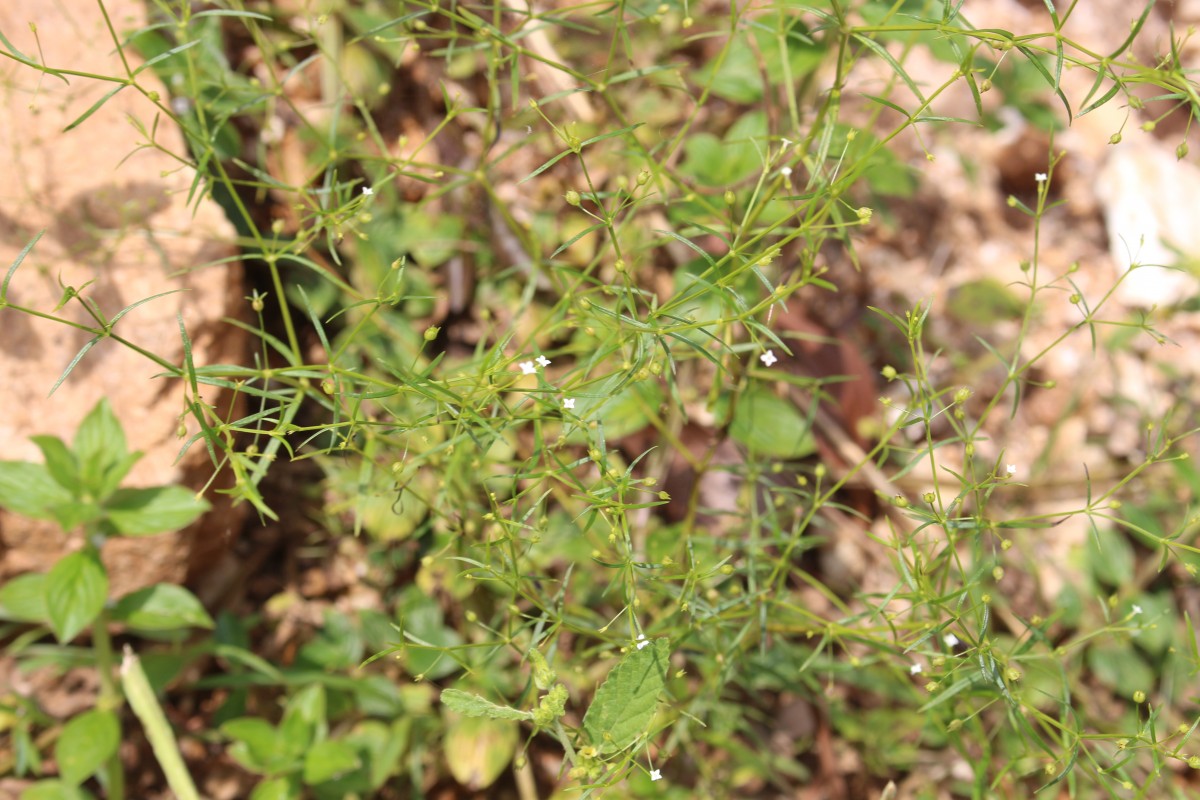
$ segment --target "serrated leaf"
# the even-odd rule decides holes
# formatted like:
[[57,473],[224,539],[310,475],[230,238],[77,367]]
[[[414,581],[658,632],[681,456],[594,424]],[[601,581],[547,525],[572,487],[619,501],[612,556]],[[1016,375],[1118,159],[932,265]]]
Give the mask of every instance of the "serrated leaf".
[[654,639],[651,645],[630,651],[613,670],[598,689],[583,721],[583,729],[590,741],[602,754],[621,751],[635,743],[647,730],[655,714],[659,697],[664,687],[670,653],[670,641],[665,638]]
[[532,713],[496,704],[478,695],[455,689],[444,689],[441,695],[441,701],[445,707],[469,717],[484,717],[493,719],[512,720],[524,720],[532,718]]
[[333,740],[324,740],[313,745],[306,754],[303,771],[303,779],[306,784],[313,785],[332,780],[358,768],[361,762],[357,753],[352,747],[344,742]]
[[48,574],[45,587],[45,598],[47,613],[52,627],[60,642],[67,643],[95,619],[102,609],[107,597],[109,581],[97,554],[92,551],[79,551],[70,554],[59,560]]
[[196,497],[195,492],[176,486],[157,487],[133,489],[118,489],[105,504],[105,516],[117,533],[129,536],[140,536],[176,530],[185,527],[196,519],[210,507],[206,500]]
[[80,785],[99,769],[109,757],[115,753],[120,741],[120,725],[115,715],[112,711],[92,710],[78,715],[66,723],[55,745],[55,759],[62,779],[72,785]]
[[189,627],[214,628],[214,622],[198,599],[188,589],[172,584],[157,584],[128,594],[118,601],[112,613],[113,619],[140,630],[151,631],[162,631]]

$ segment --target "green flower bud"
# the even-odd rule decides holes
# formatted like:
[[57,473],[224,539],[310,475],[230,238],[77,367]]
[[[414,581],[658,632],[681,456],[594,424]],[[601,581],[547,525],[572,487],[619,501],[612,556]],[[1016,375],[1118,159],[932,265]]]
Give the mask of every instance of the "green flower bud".
[[549,666],[547,661],[542,653],[535,648],[529,651],[528,657],[533,669],[533,675],[535,683],[539,690],[546,691],[553,685],[556,679],[556,673]]

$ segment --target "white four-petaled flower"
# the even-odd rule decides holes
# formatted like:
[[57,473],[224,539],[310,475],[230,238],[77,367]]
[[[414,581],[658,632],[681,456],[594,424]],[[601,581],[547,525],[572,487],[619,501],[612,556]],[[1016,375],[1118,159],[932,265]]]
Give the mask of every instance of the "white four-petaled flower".
[[948,647],[953,647],[959,644],[960,639],[952,633],[947,633],[943,638],[944,644]]
[[786,166],[781,169],[782,176],[786,177],[790,177],[793,171],[791,167],[786,167]]
[[520,362],[519,366],[523,374],[527,375],[536,374],[536,369],[532,361]]
[[766,367],[770,367],[775,364],[778,360],[774,353],[770,348],[766,352],[760,355],[760,360]]
[[653,769],[650,773],[650,779],[653,781],[658,781],[662,779],[661,771],[657,769]]
[[574,409],[576,400],[573,398],[563,398],[563,409]]
[[646,640],[646,636],[643,634],[639,634],[637,638],[637,649],[640,650],[646,646],[650,644],[650,642]]
[[538,355],[536,361],[542,368],[549,366],[552,362],[543,355]]
[[362,189],[362,195],[365,197],[369,197],[374,194],[374,190],[369,186],[364,186]]
[[1045,173],[1035,173],[1035,179],[1038,184],[1045,183],[1048,179],[1048,175]]
[[1137,616],[1143,613],[1143,609],[1139,605],[1135,604],[1132,607],[1132,616]]
[[923,669],[921,664],[913,664],[910,668],[910,674],[916,675],[921,673]]
[[1016,464],[1008,464],[1006,467],[1006,474],[1010,477],[1015,476],[1017,469]]

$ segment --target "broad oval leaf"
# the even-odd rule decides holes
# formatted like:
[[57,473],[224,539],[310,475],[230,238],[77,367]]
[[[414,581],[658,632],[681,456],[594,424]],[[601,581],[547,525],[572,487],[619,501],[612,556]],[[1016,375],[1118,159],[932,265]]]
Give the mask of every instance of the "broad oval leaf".
[[448,728],[444,742],[444,749],[450,773],[462,785],[474,791],[479,791],[492,785],[508,765],[515,754],[519,739],[518,725],[510,721],[467,717],[454,721]]
[[240,764],[253,772],[263,773],[268,771],[268,766],[275,761],[280,748],[278,733],[272,725],[262,718],[243,717],[228,721],[220,726],[220,732],[234,741],[228,749],[229,755]]
[[60,438],[50,435],[39,435],[30,437],[42,452],[46,469],[54,480],[61,486],[69,491],[77,491],[80,487],[79,465],[76,456]]
[[63,781],[57,780],[45,780],[37,783],[24,790],[20,796],[20,800],[93,800],[94,795],[81,787],[73,786]]
[[116,490],[105,504],[105,516],[117,533],[130,536],[140,536],[181,529],[191,523],[209,508],[209,504],[189,490],[175,486]]
[[124,623],[133,628],[149,631],[164,631],[189,627],[214,628],[214,622],[198,599],[188,589],[172,584],[157,584],[128,594],[118,601],[112,613],[113,619]]
[[53,519],[53,511],[57,506],[70,503],[74,500],[71,494],[55,481],[45,466],[29,462],[11,461],[0,461],[0,505],[20,515],[43,519]]
[[5,619],[23,622],[45,622],[47,618],[45,599],[45,584],[47,576],[43,573],[27,573],[16,577],[0,586],[0,619]]
[[102,609],[107,597],[109,582],[104,568],[95,552],[90,550],[74,552],[59,560],[47,575],[45,590],[46,611],[52,627],[60,642],[68,642],[95,619]]
[[765,388],[755,386],[750,388],[738,398],[729,432],[734,440],[747,447],[752,455],[783,459],[803,458],[815,452],[816,446],[809,422],[794,405],[778,397]]
[[96,497],[104,497],[116,487],[131,468],[133,461],[129,459],[126,439],[120,423],[112,411],[107,399],[101,399],[81,422],[73,441],[74,453],[78,461],[79,475],[84,487]]
[[311,785],[333,780],[358,768],[361,762],[356,750],[345,742],[333,740],[326,740],[315,743],[306,753],[303,771],[303,779],[306,784]]
[[634,744],[647,730],[656,712],[658,699],[664,687],[670,653],[670,644],[667,638],[658,638],[646,646],[631,651],[614,667],[598,690],[583,719],[583,729],[591,742],[602,754],[618,752]]
[[249,800],[294,800],[300,796],[300,789],[294,776],[287,776],[264,780],[257,785],[251,795]]
[[62,780],[74,786],[81,784],[97,771],[117,750],[120,740],[120,726],[115,714],[110,711],[93,709],[77,716],[66,723],[55,746],[55,758]]

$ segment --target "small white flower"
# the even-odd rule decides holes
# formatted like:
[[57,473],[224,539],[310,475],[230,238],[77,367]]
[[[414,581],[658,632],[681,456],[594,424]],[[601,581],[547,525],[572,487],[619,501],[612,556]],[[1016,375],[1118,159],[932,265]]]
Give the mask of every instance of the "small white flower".
[[1035,173],[1035,179],[1038,184],[1045,183],[1048,179],[1048,175],[1045,173]]
[[776,363],[778,359],[770,348],[760,356],[760,360],[766,367],[770,367]]
[[650,644],[650,642],[646,640],[646,636],[643,634],[639,634],[637,638],[637,649],[640,650],[646,646]]
[[532,361],[520,362],[519,366],[523,374],[527,375],[536,374],[536,369]]
[[915,675],[919,674],[923,671],[922,664],[913,664],[910,668],[910,674]]
[[549,366],[552,362],[543,355],[539,355],[536,359],[536,361],[542,368]]
[[364,186],[362,189],[362,195],[365,197],[369,197],[374,195],[374,189],[369,186]]
[[563,408],[573,410],[575,407],[576,400],[573,398],[563,398]]
[[652,781],[658,781],[662,779],[661,771],[657,769],[653,769],[650,773],[650,777]]
[[1138,605],[1134,604],[1131,611],[1132,616],[1137,616],[1143,613],[1143,609]]
[[790,177],[793,171],[791,167],[783,167],[781,170],[781,174],[785,177]]
[[944,644],[948,647],[953,647],[959,644],[960,640],[952,633],[947,633],[949,634],[944,635],[943,640]]
[[1008,464],[1006,467],[1006,474],[1010,477],[1015,476],[1017,469],[1016,464]]

